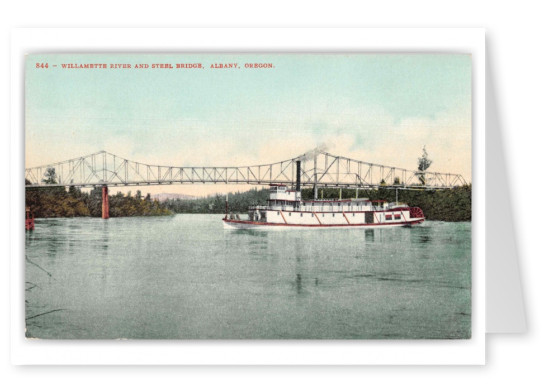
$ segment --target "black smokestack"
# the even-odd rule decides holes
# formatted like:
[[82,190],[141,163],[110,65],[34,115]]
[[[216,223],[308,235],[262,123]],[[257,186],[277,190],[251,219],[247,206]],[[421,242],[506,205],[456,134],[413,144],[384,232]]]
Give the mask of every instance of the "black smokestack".
[[296,191],[299,192],[300,192],[301,188],[301,161],[299,160],[297,160],[296,165],[297,170],[296,185]]

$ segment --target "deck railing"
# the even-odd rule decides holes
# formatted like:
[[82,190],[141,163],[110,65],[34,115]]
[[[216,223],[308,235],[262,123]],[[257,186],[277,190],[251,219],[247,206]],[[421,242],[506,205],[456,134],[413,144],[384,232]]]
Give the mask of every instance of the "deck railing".
[[[350,205],[347,203],[339,205],[321,203],[312,205],[309,203],[301,203],[300,206],[290,205],[255,206],[249,207],[249,211],[273,210],[280,211],[287,211],[291,212],[295,211],[323,213],[340,212],[358,212],[381,211],[388,210],[389,206],[385,207],[381,206],[376,206],[372,204],[364,205],[366,204],[354,205]],[[406,206],[404,203],[399,206]]]

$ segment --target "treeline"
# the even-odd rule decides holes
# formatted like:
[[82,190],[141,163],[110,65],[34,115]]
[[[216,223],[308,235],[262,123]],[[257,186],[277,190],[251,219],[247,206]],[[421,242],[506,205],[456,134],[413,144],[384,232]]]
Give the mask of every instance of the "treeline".
[[[428,220],[451,221],[471,221],[471,216],[472,204],[471,197],[472,185],[464,185],[464,186],[441,190],[398,190],[398,201],[403,202],[411,206],[420,207],[423,211],[425,216]],[[391,202],[396,201],[396,190],[380,187],[379,189],[367,190],[358,190],[358,198],[368,198],[371,200],[385,200]],[[323,189],[323,198],[328,199],[335,199],[339,198],[339,189]],[[356,189],[342,189],[342,199],[356,198]],[[305,189],[301,192],[303,199],[309,199],[313,198],[313,189]],[[321,197],[321,188],[318,192],[318,196]]]
[[[195,199],[174,199],[163,201],[160,205],[176,213],[221,214],[225,213],[226,194],[216,194],[211,196]],[[269,195],[269,189],[254,189],[244,192],[228,193],[228,200],[229,210],[235,213],[246,213],[249,206],[264,205]]]
[[[471,221],[471,184],[451,189],[441,190],[398,190],[398,201],[403,202],[411,206],[416,206],[422,209],[427,219],[445,221]],[[191,200],[168,200],[161,203],[162,206],[176,213],[206,213],[221,214],[225,213],[225,195],[217,194],[212,196]],[[228,197],[229,211],[236,213],[246,213],[249,206],[264,205],[270,193],[267,189],[254,189],[245,192],[229,193]],[[368,198],[372,200],[386,200],[391,202],[396,200],[396,190],[382,187],[376,190],[358,190],[358,198]],[[322,194],[324,199],[339,199],[339,189],[328,189],[318,190],[318,197],[321,198]],[[356,189],[342,189],[342,199],[352,199],[356,197]],[[303,200],[313,199],[313,188],[301,190]]]
[[[160,202],[151,199],[149,193],[143,198],[139,189],[134,196],[120,192],[109,196],[109,217],[138,216],[151,216],[168,215],[174,213],[225,214],[226,195],[221,194],[195,199],[173,199]],[[73,217],[84,216],[101,217],[102,195],[100,186],[87,193],[83,192],[78,188],[55,187],[26,189],[26,206],[30,207],[36,217]],[[420,207],[428,220],[453,221],[471,221],[471,184],[451,189],[441,190],[398,190],[398,200],[412,206]],[[269,196],[269,189],[253,189],[248,191],[228,194],[229,211],[236,213],[247,213],[249,206],[264,205]],[[396,201],[396,190],[382,187],[376,190],[358,190],[358,197],[379,200]],[[342,189],[341,195],[338,189],[323,188],[318,190],[318,197],[326,199],[338,199],[340,195],[345,199],[352,199],[356,197],[356,189]],[[310,188],[301,190],[303,200],[313,199],[313,190]]]
[[[91,190],[90,193],[83,192],[78,188],[72,186],[67,190],[62,186],[44,188],[27,188],[25,194],[26,204],[31,210],[36,218],[67,217],[78,217],[82,216],[101,217],[102,211],[102,191],[101,187],[97,187]],[[152,200],[149,194],[143,197],[138,189],[135,196],[131,196],[129,191],[125,196],[120,192],[113,196],[109,195],[109,213],[110,217],[140,216],[150,216],[171,215],[171,211],[161,206],[157,200]]]

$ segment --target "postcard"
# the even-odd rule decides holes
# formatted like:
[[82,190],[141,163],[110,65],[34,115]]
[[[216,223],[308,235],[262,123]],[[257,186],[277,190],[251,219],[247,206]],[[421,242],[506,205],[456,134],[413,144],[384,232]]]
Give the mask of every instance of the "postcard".
[[29,338],[90,339],[469,339],[471,330],[471,56],[460,54],[303,54],[237,55],[229,54],[143,55],[39,54],[26,58],[26,156],[26,206],[29,216],[25,240],[26,334]]
[[24,303],[24,337],[27,344],[65,340],[130,341],[262,341],[281,344],[332,341],[361,344],[370,341],[431,341],[454,344],[474,338],[473,225],[478,215],[472,204],[477,183],[473,174],[473,54],[451,51],[310,53],[306,52],[215,52],[147,53],[47,52],[26,54],[24,61],[24,164],[25,168]]

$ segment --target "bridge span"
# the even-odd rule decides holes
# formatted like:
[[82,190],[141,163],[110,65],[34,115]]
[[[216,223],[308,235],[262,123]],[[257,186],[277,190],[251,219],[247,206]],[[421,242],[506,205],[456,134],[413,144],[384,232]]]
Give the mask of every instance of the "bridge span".
[[[69,186],[84,187],[107,186],[137,186],[187,184],[236,184],[267,185],[274,183],[294,185],[296,176],[296,162],[301,161],[301,181],[303,186],[316,187],[376,188],[382,185],[403,188],[441,189],[464,185],[467,181],[459,174],[416,171],[366,162],[322,152],[313,153],[309,152],[294,158],[274,163],[234,167],[189,167],[167,166],[148,164],[132,161],[105,151],[99,152],[73,159],[25,169],[25,179],[31,182],[25,187]],[[45,175],[50,168],[55,169],[56,184],[44,183]]]
[[[467,184],[464,178],[458,174],[416,171],[366,162],[318,151],[311,151],[291,159],[273,163],[248,166],[228,167],[187,167],[152,165],[129,160],[105,151],[50,164],[25,169],[26,188],[65,186],[86,187],[102,187],[103,208],[102,217],[109,218],[108,186],[135,186],[193,184],[234,184],[267,185],[275,183],[293,186],[299,179],[302,186],[313,187],[315,199],[319,188],[353,188],[357,189],[386,187],[400,189],[446,189]],[[46,175],[51,169],[55,169],[55,183],[45,183]]]

